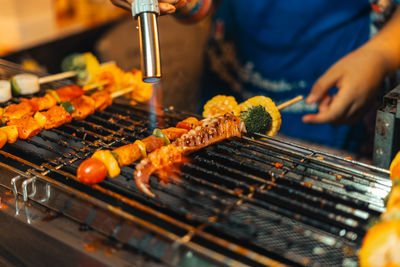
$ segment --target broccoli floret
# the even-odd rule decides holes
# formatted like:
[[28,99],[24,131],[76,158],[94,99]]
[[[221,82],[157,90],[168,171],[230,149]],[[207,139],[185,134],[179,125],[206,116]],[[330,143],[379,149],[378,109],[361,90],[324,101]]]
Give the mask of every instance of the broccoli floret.
[[247,132],[250,134],[261,133],[265,133],[271,128],[272,118],[270,115],[262,105],[258,105],[253,107],[252,107],[247,110],[241,112],[240,116],[243,122],[245,123]]

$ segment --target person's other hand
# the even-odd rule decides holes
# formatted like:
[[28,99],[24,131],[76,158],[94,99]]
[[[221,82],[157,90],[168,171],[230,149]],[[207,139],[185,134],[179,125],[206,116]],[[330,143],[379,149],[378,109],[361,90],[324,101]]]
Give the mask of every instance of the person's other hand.
[[[186,0],[158,0],[159,4],[160,12],[161,15],[170,14],[174,13],[176,10],[186,5]],[[130,11],[131,9],[131,3],[135,1],[133,0],[110,0],[113,4],[119,7]]]
[[[361,47],[341,59],[328,69],[316,82],[312,88],[310,93],[306,100],[307,105],[319,102],[319,109],[318,113],[304,115],[302,121],[308,123],[321,123],[344,124],[353,123],[360,119],[368,109],[368,106],[377,95],[379,85],[387,71],[387,64],[383,55],[379,52],[371,48]],[[331,97],[327,92],[333,87],[338,87],[338,93]]]

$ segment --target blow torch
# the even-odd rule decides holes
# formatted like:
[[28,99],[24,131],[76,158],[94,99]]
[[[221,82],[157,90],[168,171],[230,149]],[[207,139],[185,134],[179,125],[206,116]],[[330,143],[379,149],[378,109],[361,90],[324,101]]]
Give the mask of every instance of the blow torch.
[[141,58],[141,68],[143,75],[143,81],[149,83],[155,83],[159,81],[161,77],[161,61],[157,17],[160,14],[158,2],[157,0],[135,0],[131,5],[133,17],[138,20],[138,24]]

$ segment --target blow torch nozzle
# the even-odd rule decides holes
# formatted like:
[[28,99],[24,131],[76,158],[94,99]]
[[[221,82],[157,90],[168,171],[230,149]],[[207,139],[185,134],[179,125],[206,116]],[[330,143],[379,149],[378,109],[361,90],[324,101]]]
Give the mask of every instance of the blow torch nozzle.
[[159,39],[158,30],[157,17],[160,13],[157,0],[135,0],[132,4],[132,13],[133,17],[138,19],[139,38],[140,42],[141,60],[141,67],[143,75],[143,81],[149,83],[154,83],[159,81],[161,77],[161,63]]

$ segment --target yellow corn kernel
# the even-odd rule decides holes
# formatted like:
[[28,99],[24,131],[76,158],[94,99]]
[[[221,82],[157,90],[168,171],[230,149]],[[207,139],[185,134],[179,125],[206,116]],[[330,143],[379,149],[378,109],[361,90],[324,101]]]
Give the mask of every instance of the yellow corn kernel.
[[208,118],[226,114],[226,113],[231,112],[239,105],[233,96],[219,95],[217,95],[208,101],[204,106],[203,117]]

